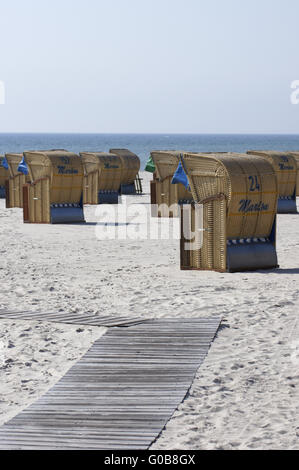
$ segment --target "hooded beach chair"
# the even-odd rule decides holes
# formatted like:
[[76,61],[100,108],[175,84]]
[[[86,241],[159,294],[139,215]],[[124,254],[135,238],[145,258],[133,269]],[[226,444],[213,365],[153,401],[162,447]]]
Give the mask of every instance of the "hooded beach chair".
[[81,152],[80,155],[83,161],[84,173],[84,204],[117,204],[118,200],[119,190],[121,185],[122,163],[121,158],[115,154],[102,152]]
[[19,170],[19,166],[23,158],[23,154],[13,153],[5,153],[4,164],[8,171],[8,177],[6,183],[6,208],[23,208],[23,185],[29,181],[30,177],[26,169]]
[[178,204],[190,202],[194,199],[189,188],[185,187],[183,183],[178,180],[176,185],[172,184],[172,180],[180,161],[180,151],[153,151],[151,154],[151,161],[153,162],[155,169],[154,178],[151,182],[151,194],[152,216],[165,217],[179,217],[180,211]]
[[297,168],[296,158],[291,153],[275,151],[253,151],[251,150],[246,153],[253,155],[258,155],[264,157],[272,164],[277,176],[278,190],[278,213],[297,213],[296,200]]
[[109,152],[120,157],[121,161],[121,175],[120,194],[126,195],[135,194],[142,194],[142,189],[141,178],[139,177],[140,165],[140,160],[138,156],[132,152],[127,149],[110,149]]
[[295,158],[296,162],[297,169],[296,186],[296,196],[299,197],[299,151],[297,152],[289,151],[291,152],[287,152],[290,154]]
[[[276,241],[276,218],[278,194],[276,173],[270,162],[261,156],[241,154],[201,154],[183,153],[179,159],[188,180],[194,201],[193,203],[181,206],[181,269],[228,271],[230,272],[273,268],[277,267]],[[198,216],[202,208],[202,217]]]
[[28,151],[24,152],[24,164],[28,167],[30,183],[24,185],[24,222],[31,223],[73,223],[84,222],[83,205],[83,168],[82,159],[77,155],[71,152],[64,150],[44,150],[42,151]]
[[5,192],[6,181],[8,180],[9,176],[8,167],[7,163],[4,159],[4,155],[0,155],[0,198],[5,198],[6,190]]

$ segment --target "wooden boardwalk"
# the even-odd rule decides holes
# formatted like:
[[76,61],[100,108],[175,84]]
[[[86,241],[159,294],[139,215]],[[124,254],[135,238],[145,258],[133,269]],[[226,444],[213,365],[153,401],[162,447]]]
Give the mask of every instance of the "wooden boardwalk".
[[110,450],[133,449],[147,449],[156,439],[178,406],[184,399],[192,383],[197,370],[207,354],[221,321],[220,317],[205,319],[170,319],[152,320],[127,328],[110,328],[105,335],[95,342],[88,352],[74,365],[58,383],[37,401],[0,428],[0,449],[61,449],[99,449]]

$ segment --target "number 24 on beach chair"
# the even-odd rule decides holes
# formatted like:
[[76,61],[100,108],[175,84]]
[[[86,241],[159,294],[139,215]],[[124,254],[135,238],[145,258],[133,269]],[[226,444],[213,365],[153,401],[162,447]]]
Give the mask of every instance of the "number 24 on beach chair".
[[[181,269],[214,270],[224,272],[229,272],[276,268],[277,264],[276,245],[276,217],[278,193],[275,171],[270,163],[260,156],[237,154],[202,154],[182,153],[180,159],[182,168],[186,174],[194,201],[189,206],[189,213],[182,204],[181,213]],[[200,205],[202,209],[202,226],[196,226],[196,209]],[[200,239],[202,243],[193,243],[190,250],[190,241],[193,237]],[[189,220],[186,225],[186,216]],[[189,227],[186,234],[186,226]]]

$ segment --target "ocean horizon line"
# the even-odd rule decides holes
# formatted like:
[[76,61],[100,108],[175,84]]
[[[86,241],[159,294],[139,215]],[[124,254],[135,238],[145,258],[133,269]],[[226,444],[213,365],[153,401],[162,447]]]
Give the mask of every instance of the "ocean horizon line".
[[123,135],[134,136],[138,135],[161,136],[169,136],[173,135],[180,136],[299,136],[299,133],[261,133],[239,133],[241,132],[233,133],[205,133],[183,132],[53,132],[55,131],[47,132],[43,132],[39,131],[37,132],[28,131],[24,132],[0,132],[0,136],[9,135],[100,135],[104,136],[111,135]]

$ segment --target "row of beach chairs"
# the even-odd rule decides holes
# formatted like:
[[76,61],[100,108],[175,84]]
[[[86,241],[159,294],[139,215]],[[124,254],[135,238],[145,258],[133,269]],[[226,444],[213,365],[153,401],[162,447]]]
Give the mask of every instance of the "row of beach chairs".
[[[205,153],[166,151],[156,151],[151,153],[146,169],[152,172],[151,191],[152,217],[181,217],[181,232],[180,259],[181,269],[212,270],[224,272],[278,268],[276,249],[276,225],[277,213],[297,213],[296,198],[299,193],[299,152],[249,151],[245,154],[229,153]],[[196,226],[196,209],[202,208],[202,227]],[[190,250],[190,239],[196,244]]]
[[[245,154],[233,153],[202,153],[178,151],[152,151],[146,169],[154,173],[151,183],[151,204],[152,216],[165,217],[181,217],[180,269],[211,270],[226,272],[274,268],[278,266],[276,250],[276,231],[277,213],[297,213],[296,203],[299,187],[299,152],[289,152],[249,151]],[[83,152],[79,155],[64,150],[32,151],[21,154],[6,154],[2,163],[3,168],[9,172],[9,178],[5,180],[6,207],[23,207],[24,222],[37,223],[61,223],[84,222],[83,204],[117,203],[119,193],[126,194],[143,193],[139,176],[140,162],[136,155],[125,149],[112,149],[109,153],[95,152]],[[198,226],[198,209],[202,211],[202,225]]]
[[142,183],[139,176],[140,162],[138,156],[126,149],[111,149],[109,153],[99,152],[83,152],[78,155],[65,150],[26,151],[22,154],[11,153],[1,157],[0,170],[0,195],[6,198],[6,208],[18,207],[23,208],[24,216],[24,222],[37,223],[65,223],[84,222],[83,204],[117,204],[119,194],[142,194]]

